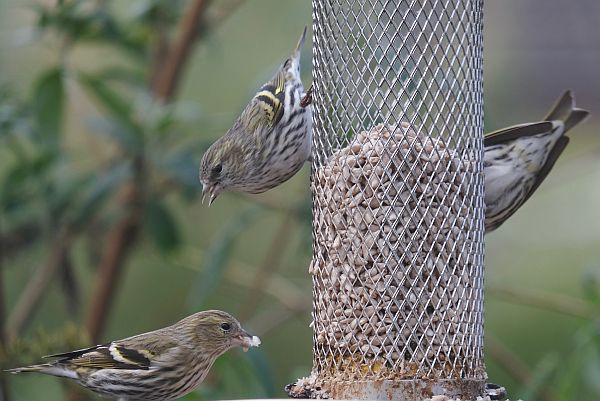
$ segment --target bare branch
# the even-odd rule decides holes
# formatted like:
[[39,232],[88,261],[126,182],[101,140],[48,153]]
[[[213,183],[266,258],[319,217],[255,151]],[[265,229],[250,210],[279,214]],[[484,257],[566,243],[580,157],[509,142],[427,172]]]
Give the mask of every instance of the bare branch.
[[24,248],[33,243],[40,235],[42,229],[39,223],[31,221],[30,222],[26,222],[16,227],[5,233],[0,233],[0,242],[3,246],[3,256],[5,260],[15,255]]
[[[310,293],[310,289],[304,289],[300,288],[284,277],[274,272],[270,277],[269,281],[265,284],[263,289],[264,293],[269,295],[276,299],[278,303],[292,311],[303,312],[310,310],[312,303]],[[238,261],[233,263],[226,276],[229,281],[243,287],[248,288],[252,286],[253,277],[255,276],[255,272],[252,267],[244,264]]]
[[167,102],[172,99],[177,88],[184,65],[188,58],[198,30],[198,25],[201,17],[205,9],[205,0],[193,0],[188,9],[184,12],[184,16],[180,22],[178,31],[179,35],[177,39],[167,52],[166,58],[162,64],[154,82],[153,91],[157,96]]
[[282,220],[279,228],[275,234],[267,251],[263,262],[259,268],[255,273],[250,287],[249,296],[242,308],[240,315],[243,320],[247,319],[255,310],[261,298],[265,288],[268,284],[273,273],[277,267],[290,240],[291,235],[294,229],[294,225],[290,224],[292,219],[290,215],[286,214]]
[[178,37],[172,45],[167,47],[159,43],[158,53],[164,57],[156,66],[157,68],[153,74],[152,85],[153,93],[167,103],[172,100],[180,82],[183,70],[188,59],[195,41],[200,35],[213,29],[225,20],[242,4],[244,0],[233,0],[222,4],[218,7],[212,7],[207,11],[207,1],[201,0],[194,0],[185,12],[178,29]]
[[156,40],[155,44],[151,52],[152,56],[152,69],[150,77],[150,88],[156,88],[158,84],[158,79],[165,61],[167,58],[169,48],[168,31],[169,27],[165,20],[164,15],[161,13],[158,17],[154,28]]
[[[5,310],[4,277],[3,265],[4,257],[4,243],[0,240],[0,355],[6,347],[5,315]],[[0,401],[9,401],[9,393],[8,384],[4,374],[0,373]],[[2,233],[1,224],[0,226],[0,234]],[[2,221],[0,217],[0,224]]]
[[45,293],[51,281],[63,263],[70,247],[72,240],[70,230],[64,225],[59,231],[51,247],[50,254],[46,263],[38,268],[22,293],[7,322],[6,328],[7,338],[14,338],[20,334],[30,320],[41,299]]
[[579,299],[560,294],[549,293],[529,288],[522,290],[496,285],[491,285],[486,288],[489,293],[506,302],[536,307],[546,310],[586,319],[592,319],[598,316],[598,311],[585,302]]
[[209,31],[214,29],[231,15],[232,15],[235,10],[244,3],[245,0],[231,0],[228,2],[219,2],[220,6],[218,7],[211,7],[206,13],[206,22],[202,28],[204,29],[200,32],[200,36],[204,32]]
[[311,308],[309,307],[301,311],[297,310],[281,309],[271,309],[265,310],[261,313],[255,316],[249,321],[245,322],[246,325],[253,328],[253,332],[260,336],[262,336],[280,326],[285,322],[303,313],[307,313]]
[[299,209],[294,206],[296,205],[291,206],[285,202],[281,200],[275,199],[268,197],[263,197],[245,193],[231,193],[234,195],[238,196],[256,204],[266,208],[280,211],[285,213],[295,218],[300,218],[301,216]]
[[93,342],[98,342],[106,321],[108,314],[126,256],[130,250],[137,237],[139,217],[132,213],[126,218],[117,223],[110,232],[108,236],[107,246],[103,255],[98,273],[95,290],[93,291],[92,302],[88,315],[88,319],[86,325],[89,335]]
[[[253,316],[252,318],[244,319],[244,323],[253,328],[253,331],[258,335],[263,335],[274,329],[290,319],[302,314],[309,314],[312,308],[312,299],[310,295],[310,289],[301,289],[285,277],[273,272],[263,289],[264,293],[269,295],[277,300],[278,308],[265,310]],[[244,287],[250,287],[255,273],[252,267],[237,261],[232,264],[232,265],[226,277],[231,282]]]
[[[509,348],[492,335],[486,333],[486,348],[489,355],[511,375],[520,382],[531,386],[534,382],[534,378],[533,374],[527,365]],[[561,401],[551,392],[545,388],[537,389],[537,391],[540,401]]]
[[86,325],[87,330],[93,342],[98,342],[105,324],[126,258],[136,242],[141,223],[141,217],[143,201],[143,191],[144,173],[143,162],[140,157],[135,163],[135,173],[132,181],[127,188],[122,203],[125,210],[125,217],[115,224],[109,233],[105,248],[101,258],[98,274]]

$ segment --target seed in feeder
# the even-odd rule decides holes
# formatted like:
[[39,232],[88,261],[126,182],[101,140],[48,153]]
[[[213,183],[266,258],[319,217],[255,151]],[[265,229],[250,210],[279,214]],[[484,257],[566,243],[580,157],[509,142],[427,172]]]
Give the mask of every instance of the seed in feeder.
[[[416,133],[408,123],[402,123],[397,128],[380,125],[355,136],[348,146],[335,152],[326,165],[315,171],[315,250],[323,266],[312,263],[310,271],[325,284],[315,288],[324,294],[315,311],[315,319],[328,335],[318,336],[318,342],[325,340],[321,364],[334,372],[347,361],[348,370],[364,378],[388,367],[390,377],[413,377],[420,363],[427,360],[423,366],[451,367],[468,357],[463,348],[452,348],[449,342],[469,328],[458,326],[457,318],[474,306],[467,302],[472,259],[461,257],[461,249],[468,249],[474,238],[463,232],[464,223],[472,218],[475,208],[466,199],[466,180],[475,174],[475,164],[463,159],[440,138],[432,138]],[[342,356],[342,360],[337,362],[333,355]],[[411,362],[403,361],[405,355]]]

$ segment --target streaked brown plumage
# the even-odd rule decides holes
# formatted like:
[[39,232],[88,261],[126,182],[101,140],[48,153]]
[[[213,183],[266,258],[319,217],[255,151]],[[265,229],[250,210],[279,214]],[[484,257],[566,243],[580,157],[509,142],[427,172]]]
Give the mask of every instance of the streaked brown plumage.
[[203,156],[200,167],[199,177],[203,187],[203,195],[208,196],[210,205],[221,192],[232,191],[251,193],[261,193],[277,186],[286,181],[298,172],[310,155],[311,145],[311,126],[312,122],[311,109],[307,104],[301,106],[301,100],[304,94],[300,74],[300,54],[306,35],[305,28],[292,55],[285,61],[273,78],[259,89],[230,129],[210,147]]
[[589,115],[588,111],[575,107],[575,101],[571,91],[566,91],[542,121],[517,125],[493,132],[485,136],[484,143],[485,202],[486,206],[485,221],[486,233],[496,229],[518,210],[529,198],[544,180],[567,145],[570,139],[565,135],[569,130],[581,122]]
[[196,388],[203,380],[217,357],[233,347],[240,346],[246,349],[260,344],[258,337],[250,335],[242,329],[238,321],[228,313],[216,310],[195,313],[170,326],[150,332],[81,350],[49,356],[57,359],[53,362],[8,370],[13,373],[36,372],[72,379],[81,385],[103,396],[124,401],[166,401],[180,397]]

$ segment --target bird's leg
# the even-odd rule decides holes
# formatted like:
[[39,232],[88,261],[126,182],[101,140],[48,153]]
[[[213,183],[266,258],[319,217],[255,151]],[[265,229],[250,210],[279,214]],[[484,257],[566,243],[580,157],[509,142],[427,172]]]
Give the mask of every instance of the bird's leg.
[[311,83],[311,85],[305,94],[300,101],[300,106],[304,108],[311,104],[312,102],[313,85]]

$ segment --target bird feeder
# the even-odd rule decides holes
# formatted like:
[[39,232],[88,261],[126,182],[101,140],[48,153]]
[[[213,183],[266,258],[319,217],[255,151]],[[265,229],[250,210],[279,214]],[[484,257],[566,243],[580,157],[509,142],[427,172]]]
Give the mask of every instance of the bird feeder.
[[419,400],[440,394],[473,400],[485,393],[486,374],[483,358],[483,271],[484,237],[483,169],[482,4],[482,0],[385,0],[313,0],[314,49],[313,54],[313,151],[311,185],[313,200],[313,257],[310,268],[313,285],[313,366],[311,375],[288,388],[291,396],[318,398]]

